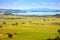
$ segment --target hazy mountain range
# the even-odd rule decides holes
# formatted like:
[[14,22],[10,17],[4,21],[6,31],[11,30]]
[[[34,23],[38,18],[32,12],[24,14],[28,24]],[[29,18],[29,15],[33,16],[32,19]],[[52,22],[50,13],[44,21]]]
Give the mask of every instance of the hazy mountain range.
[[0,9],[0,13],[5,12],[9,13],[7,12],[12,13],[25,13],[26,11],[27,10],[22,10],[10,9]]
[[60,12],[60,10],[54,9],[42,8],[34,8],[25,10],[21,10],[17,9],[19,10],[13,9],[0,9],[0,13],[10,14],[13,13],[21,13],[32,12]]
[[33,9],[21,10],[17,9],[19,10],[13,9],[0,9],[0,13],[5,12],[17,13],[21,13],[30,12],[60,12],[60,10],[56,9],[52,9],[44,8],[33,8]]
[[52,9],[44,8],[36,8],[34,9],[29,9],[29,11],[34,12],[60,12],[60,10],[56,9]]

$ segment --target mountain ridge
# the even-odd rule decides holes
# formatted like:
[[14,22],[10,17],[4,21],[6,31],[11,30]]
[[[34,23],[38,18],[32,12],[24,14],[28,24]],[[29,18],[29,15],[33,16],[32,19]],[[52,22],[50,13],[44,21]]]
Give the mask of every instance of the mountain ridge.
[[60,12],[60,10],[54,9],[42,8],[32,8],[30,9],[25,10],[13,9],[0,9],[0,13],[8,14],[17,13],[21,13],[32,12]]

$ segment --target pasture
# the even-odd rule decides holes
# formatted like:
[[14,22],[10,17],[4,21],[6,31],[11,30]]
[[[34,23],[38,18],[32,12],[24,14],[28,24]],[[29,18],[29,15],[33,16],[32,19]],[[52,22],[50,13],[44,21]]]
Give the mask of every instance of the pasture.
[[[6,15],[0,15],[0,19],[3,19],[1,20],[0,21],[0,40],[47,40],[49,38],[53,39],[57,36],[60,36],[60,35],[57,31],[59,28],[60,30],[60,18],[52,17],[32,17],[20,16]],[[9,33],[13,34],[13,37],[11,38],[8,37],[7,33]],[[15,35],[15,33],[16,33],[16,34]]]

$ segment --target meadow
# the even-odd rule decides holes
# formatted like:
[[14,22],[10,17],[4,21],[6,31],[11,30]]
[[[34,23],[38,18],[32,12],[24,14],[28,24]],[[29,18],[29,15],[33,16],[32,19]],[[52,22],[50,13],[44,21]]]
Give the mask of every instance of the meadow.
[[[54,17],[34,17],[20,16],[6,15],[0,15],[0,40],[47,40],[49,38],[53,39],[57,36],[60,36],[60,35],[57,31],[59,28],[60,30],[60,18]],[[13,37],[11,38],[8,37],[7,33],[9,33],[13,34]],[[16,33],[16,34],[15,35],[15,33]]]

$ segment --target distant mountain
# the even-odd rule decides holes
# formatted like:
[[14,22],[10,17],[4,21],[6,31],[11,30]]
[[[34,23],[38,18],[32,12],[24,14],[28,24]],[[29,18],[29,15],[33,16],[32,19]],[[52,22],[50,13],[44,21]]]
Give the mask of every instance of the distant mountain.
[[11,15],[13,13],[21,13],[32,12],[60,12],[60,10],[54,9],[42,8],[34,8],[26,10],[22,10],[10,9],[0,9],[0,13],[3,13],[7,15]]
[[53,16],[59,16],[60,18],[60,14],[56,14],[56,15]]
[[33,9],[24,10],[20,10],[8,9],[0,9],[0,13],[6,12],[6,13],[10,12],[8,13],[21,13],[32,12],[60,12],[60,10],[55,9],[57,10],[53,9],[43,8],[31,8]]
[[26,13],[26,10],[20,10],[8,9],[0,9],[0,13],[8,14],[17,13]]
[[60,10],[55,9],[57,10],[53,9],[43,8],[35,8],[33,9],[28,9],[28,11],[33,12],[60,12]]

